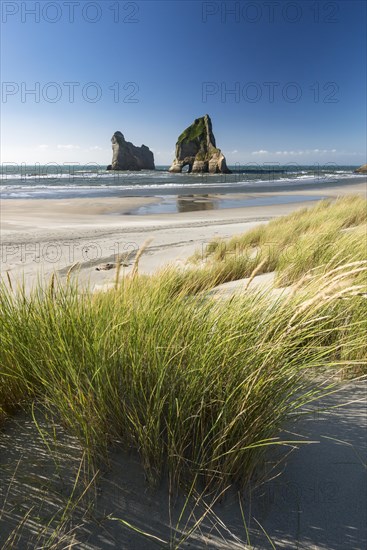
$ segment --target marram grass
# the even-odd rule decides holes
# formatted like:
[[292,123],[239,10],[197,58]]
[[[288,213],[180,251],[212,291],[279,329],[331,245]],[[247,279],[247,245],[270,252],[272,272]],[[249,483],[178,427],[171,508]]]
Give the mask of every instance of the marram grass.
[[355,274],[367,271],[365,263],[356,262],[308,277],[294,294],[275,299],[270,293],[247,291],[243,297],[230,300],[216,300],[204,292],[192,293],[192,280],[171,269],[151,277],[137,276],[126,278],[112,291],[100,294],[83,293],[72,283],[62,287],[55,278],[48,289],[37,288],[29,297],[3,287],[0,296],[1,349],[0,364],[0,414],[4,417],[20,405],[35,401],[43,403],[52,410],[78,439],[93,463],[104,459],[111,445],[118,444],[139,453],[148,478],[154,484],[166,473],[176,485],[196,479],[206,487],[220,490],[232,482],[244,487],[256,473],[265,450],[270,446],[280,444],[279,435],[284,423],[298,413],[301,407],[323,393],[327,384],[312,387],[312,376],[353,370],[361,375],[366,369],[366,302],[361,285],[351,282]]
[[[200,280],[200,274],[208,273],[219,282],[224,282],[250,276],[258,268],[258,274],[276,271],[276,285],[285,286],[295,283],[313,268],[327,271],[334,267],[352,261],[364,260],[367,256],[367,200],[359,196],[346,196],[335,201],[327,200],[321,201],[313,207],[296,211],[286,216],[272,220],[267,224],[261,225],[241,235],[237,235],[228,240],[216,239],[208,243],[205,251],[197,252],[193,258],[196,263],[201,260],[201,269],[196,271],[196,280]],[[195,278],[195,271],[191,277]]]
[[[283,428],[318,397],[336,389],[334,383],[337,378],[367,375],[366,201],[359,198],[346,198],[333,203],[328,202],[274,221],[227,242],[210,242],[206,263],[182,271],[166,269],[151,277],[138,275],[138,258],[131,276],[120,280],[118,268],[114,289],[102,295],[81,291],[68,273],[66,284],[62,285],[54,275],[46,288],[40,286],[29,295],[14,286],[10,277],[0,290],[0,424],[19,407],[40,404],[78,439],[92,468],[108,460],[108,451],[114,444],[139,453],[149,481],[153,484],[168,473],[171,486],[182,487],[191,497],[197,487],[215,503],[234,482],[241,488],[262,471],[262,459],[269,446],[288,444],[279,437]],[[25,524],[30,520],[37,542],[44,548],[72,548],[75,520],[69,521],[69,515],[94,482],[93,475],[85,487],[79,478],[86,464],[82,460],[72,492],[65,507],[44,526],[35,527],[33,507],[29,509],[5,542],[4,548],[13,548]],[[276,270],[278,285],[293,285],[290,291],[279,296],[269,291],[252,291],[247,282],[243,296],[226,300],[213,298],[207,290],[225,281],[248,277]],[[117,521],[147,537],[148,544],[158,542],[164,547],[177,548],[199,527],[204,515],[198,518],[179,540],[168,543],[118,517],[108,516],[109,520]]]

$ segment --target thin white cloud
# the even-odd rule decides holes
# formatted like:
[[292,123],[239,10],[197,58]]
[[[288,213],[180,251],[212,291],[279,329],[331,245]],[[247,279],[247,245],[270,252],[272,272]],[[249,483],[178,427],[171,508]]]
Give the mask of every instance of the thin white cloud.
[[293,150],[289,151],[286,150],[282,151],[277,151],[273,154],[278,155],[297,155],[318,154],[326,154],[335,153],[338,151],[335,149],[320,149],[316,148],[316,149],[309,150],[311,149],[294,151]]
[[258,155],[269,154],[269,151],[265,150],[257,150],[259,151],[254,151],[250,153],[253,155]]
[[[103,150],[100,146],[96,145],[97,146],[93,146],[88,149],[92,151],[95,150],[101,151]],[[77,145],[76,148],[79,148]]]
[[71,144],[62,145],[64,144],[58,144],[57,147],[59,149],[64,149],[69,150],[80,149],[80,146]]
[[49,146],[46,144],[40,144],[38,147],[38,149],[40,149],[44,150],[48,148]]
[[231,154],[235,154],[238,153],[238,150],[234,149],[236,150],[231,151]]

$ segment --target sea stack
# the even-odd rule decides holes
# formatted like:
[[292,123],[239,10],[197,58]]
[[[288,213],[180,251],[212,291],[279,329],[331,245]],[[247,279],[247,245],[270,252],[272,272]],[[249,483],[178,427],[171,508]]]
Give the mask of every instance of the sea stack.
[[231,173],[227,166],[225,158],[220,149],[217,148],[215,138],[212,129],[212,122],[208,114],[204,116],[196,119],[178,138],[176,145],[175,158],[170,168],[170,172],[180,173],[185,166],[188,166],[188,173]]
[[145,169],[150,170],[154,170],[155,168],[153,154],[147,146],[143,145],[140,147],[135,146],[130,142],[126,141],[123,134],[119,131],[116,131],[111,139],[113,152],[112,164],[107,167],[107,170],[117,170],[121,171],[124,170],[137,171]]
[[367,164],[365,164],[361,166],[354,171],[356,173],[367,174]]

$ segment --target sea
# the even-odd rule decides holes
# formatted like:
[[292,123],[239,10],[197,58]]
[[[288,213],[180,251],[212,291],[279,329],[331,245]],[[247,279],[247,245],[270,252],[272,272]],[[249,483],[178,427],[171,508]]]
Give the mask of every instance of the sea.
[[[352,184],[367,178],[365,175],[353,173],[357,166],[349,165],[342,166],[333,164],[305,166],[297,165],[229,166],[232,174],[191,174],[187,173],[173,174],[168,171],[169,166],[157,166],[155,171],[107,171],[107,166],[89,164],[84,166],[77,164],[20,165],[13,163],[1,166],[0,178],[1,182],[0,193],[2,199],[52,199],[89,198],[140,196],[162,198],[160,211],[170,212],[177,208],[177,202],[172,201],[174,197],[184,199],[196,198],[191,209],[205,209],[208,205],[208,199],[213,195],[225,196],[235,193],[245,193],[249,192],[262,194],[278,191],[320,190],[341,185]],[[188,199],[184,203],[190,209]],[[226,201],[226,207],[231,205]],[[263,201],[269,200],[264,197]]]

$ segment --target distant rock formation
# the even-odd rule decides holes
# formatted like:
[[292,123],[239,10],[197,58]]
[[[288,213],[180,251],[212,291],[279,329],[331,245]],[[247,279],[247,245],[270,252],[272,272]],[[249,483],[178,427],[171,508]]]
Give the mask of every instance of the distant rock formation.
[[367,164],[365,164],[361,166],[354,171],[356,173],[367,174]]
[[214,136],[212,130],[212,123],[208,114],[195,120],[179,137],[176,144],[176,156],[170,168],[170,172],[180,173],[185,166],[188,166],[188,173],[231,173],[226,164],[226,160],[220,149],[217,148]]
[[135,146],[130,142],[126,141],[123,134],[119,131],[116,131],[111,139],[113,152],[112,164],[107,167],[107,170],[127,170],[136,171],[144,169],[151,170],[155,169],[153,153],[149,149],[147,146],[143,145],[140,147]]

